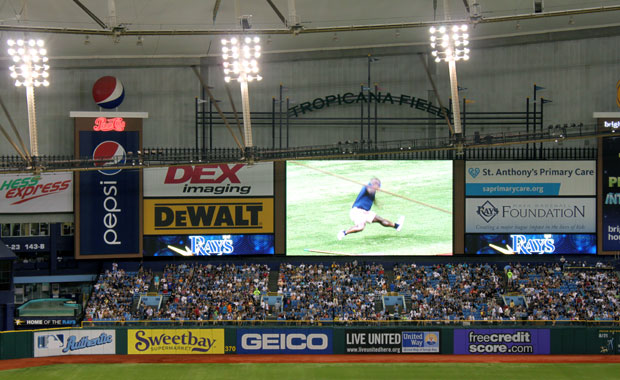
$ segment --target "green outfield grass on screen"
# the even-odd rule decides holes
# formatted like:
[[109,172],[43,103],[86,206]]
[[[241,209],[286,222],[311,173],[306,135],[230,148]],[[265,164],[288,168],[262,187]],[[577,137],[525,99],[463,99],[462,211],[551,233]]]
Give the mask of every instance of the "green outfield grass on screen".
[[[286,210],[287,228],[287,255],[358,255],[362,256],[415,255],[452,255],[452,161],[288,161],[287,166],[287,206]],[[360,191],[374,177],[381,180],[381,188],[377,193],[371,211],[390,222],[397,222],[400,217],[405,217],[400,231],[377,223],[366,224],[363,231],[349,234],[339,241],[337,234],[355,224],[350,218],[350,210]]]

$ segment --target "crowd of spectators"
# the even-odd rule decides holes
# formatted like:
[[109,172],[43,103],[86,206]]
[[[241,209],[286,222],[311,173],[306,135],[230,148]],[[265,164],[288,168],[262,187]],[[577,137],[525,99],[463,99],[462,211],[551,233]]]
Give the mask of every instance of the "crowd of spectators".
[[149,291],[153,278],[153,274],[151,270],[140,268],[138,272],[127,272],[122,269],[118,269],[117,264],[113,264],[112,270],[107,270],[99,276],[98,280],[93,287],[93,291],[85,309],[85,320],[103,320],[107,319],[120,320],[125,320],[138,319],[140,311],[132,312],[132,308],[134,297]]
[[261,303],[261,295],[267,293],[267,287],[269,272],[269,266],[257,264],[233,265],[205,265],[197,264],[190,266],[183,264],[177,266],[173,265],[167,266],[160,281],[163,294],[168,296],[168,303],[154,315],[154,319],[205,320],[246,320],[263,319],[265,314],[265,305]]
[[[447,321],[548,320],[618,320],[620,315],[620,281],[616,272],[600,266],[589,268],[579,265],[571,266],[563,262],[548,264],[512,264],[501,268],[491,264],[471,263],[422,265],[412,264],[395,265],[389,278],[381,264],[352,262],[326,264],[320,263],[280,264],[277,280],[277,301],[274,305],[267,297],[270,268],[263,264],[172,264],[165,267],[161,277],[149,270],[141,268],[136,272],[127,272],[115,265],[100,275],[85,309],[85,320],[125,320],[148,319],[158,320],[239,321],[272,319],[316,322],[320,321],[423,320]],[[136,302],[148,291],[162,296],[161,307]],[[403,302],[388,307],[382,302],[385,295],[402,297]]]
[[376,312],[375,303],[382,294],[387,294],[387,286],[382,265],[374,264],[359,265],[356,261],[348,263],[326,265],[322,264],[303,264],[295,265],[283,263],[280,267],[278,285],[278,292],[285,296],[282,310],[278,315],[278,319],[315,321],[320,320],[372,320],[381,319],[383,312]]
[[396,291],[412,300],[407,314],[404,318],[412,320],[464,320],[504,318],[506,310],[496,298],[502,291],[500,274],[495,266],[487,264],[439,264],[428,266],[419,266],[415,264],[407,264],[394,266],[395,284]]
[[519,291],[524,294],[527,304],[528,320],[614,320],[620,317],[620,294],[618,290],[619,280],[616,272],[599,267],[567,266],[561,266],[557,264],[542,265],[517,264],[513,266],[518,274],[518,281]]

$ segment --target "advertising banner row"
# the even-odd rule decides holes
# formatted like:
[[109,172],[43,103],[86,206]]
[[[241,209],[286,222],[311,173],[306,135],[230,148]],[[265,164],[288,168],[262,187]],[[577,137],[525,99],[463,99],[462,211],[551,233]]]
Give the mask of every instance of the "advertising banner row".
[[[260,163],[255,165],[235,164],[222,164],[151,168],[143,169],[144,183],[142,196],[154,198],[213,198],[273,196],[273,163]],[[74,184],[72,171],[35,174],[5,174],[0,177],[0,213],[64,213],[73,212],[73,202]],[[126,158],[125,148],[116,141],[109,140],[115,136],[94,134],[94,136],[104,136],[106,141],[93,141],[81,153],[87,156],[104,155],[118,155],[117,163],[121,165]],[[121,170],[103,170],[94,172],[110,177],[98,177],[99,180],[112,179]],[[88,182],[89,175],[81,179]],[[139,171],[125,171],[135,173]]]
[[[140,150],[141,128],[129,125],[124,132],[99,132],[79,129],[76,155],[100,161],[101,170],[81,172],[75,175],[76,255],[82,257],[199,256],[250,254],[273,254],[275,250],[275,227],[274,163],[189,165],[129,170],[114,167],[128,162],[128,152]],[[467,161],[465,171],[465,253],[544,254],[597,254],[597,244],[591,244],[591,237],[600,232],[603,238],[603,250],[620,250],[620,213],[616,194],[620,173],[615,173],[618,154],[613,145],[607,144],[604,157],[603,230],[597,231],[596,161]],[[0,188],[0,213],[72,212],[73,173],[47,173],[36,176],[21,174],[4,176]],[[300,183],[298,191],[287,194],[287,254],[306,254],[313,251],[364,253],[362,245],[317,238],[298,233],[306,229],[314,196],[305,196],[311,183],[323,183],[312,179],[327,165],[322,162],[319,168],[308,169],[310,164],[287,166],[287,190],[291,190],[292,182]],[[384,254],[450,254],[452,234],[449,221],[429,224],[436,240],[427,248],[421,242],[401,240],[404,247],[385,248]],[[436,216],[424,220],[437,221],[439,217],[451,219],[450,207],[423,208]],[[344,216],[327,222],[318,220],[316,226],[329,225],[329,233],[349,223]],[[351,192],[351,200],[359,190],[339,180],[332,187],[336,193]],[[440,188],[451,194],[451,168],[440,162],[450,170],[445,170]],[[407,213],[394,202],[388,202],[394,209],[390,214],[393,219]],[[437,162],[433,167],[419,173],[425,178],[440,170]],[[385,179],[385,186],[409,188],[406,183],[401,184]],[[446,242],[446,247],[438,248],[436,241]],[[427,203],[435,206],[437,201],[431,197]],[[294,181],[297,171],[303,181]],[[301,203],[293,208],[296,199]],[[343,202],[334,205],[337,210]]]
[[465,254],[597,254],[596,161],[467,161],[466,165],[465,182]]
[[[466,355],[477,354],[507,354],[546,355],[551,353],[551,329],[516,328],[508,329],[458,328],[453,330],[451,341],[445,347],[454,347],[443,353],[440,330],[420,330],[404,328],[353,328],[347,329],[319,328],[254,328],[226,329],[222,328],[206,329],[193,328],[177,329],[130,329],[120,332],[113,329],[97,330],[80,330],[76,329],[34,332],[34,357],[97,354],[109,354],[126,353],[132,355],[155,354],[169,355],[188,354],[323,354],[345,353],[350,354],[385,354],[450,353]],[[620,352],[620,346],[615,340],[620,334],[617,330],[597,330],[592,333],[589,352],[613,354]],[[121,337],[122,346],[117,346],[117,335],[127,333],[126,342]]]
[[[118,165],[126,165],[130,157],[129,153],[141,150],[141,123],[134,125],[128,121],[124,132],[100,132],[82,129],[76,121],[76,156],[91,157],[102,170],[81,172],[76,175],[76,257],[139,257],[143,255],[179,255],[184,256],[250,254],[273,254],[274,229],[273,163],[248,164],[212,164],[176,166],[138,170],[121,169]],[[168,244],[159,248],[159,242],[191,241],[191,246]],[[252,244],[255,240],[247,235],[269,236],[260,240],[263,245]],[[265,240],[271,243],[267,249],[263,247]]]

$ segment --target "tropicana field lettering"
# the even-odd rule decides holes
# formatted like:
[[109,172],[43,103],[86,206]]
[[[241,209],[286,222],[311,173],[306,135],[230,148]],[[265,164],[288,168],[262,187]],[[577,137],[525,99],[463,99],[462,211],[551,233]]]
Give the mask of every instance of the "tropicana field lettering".
[[427,112],[432,115],[439,117],[449,116],[452,112],[448,109],[435,106],[427,100],[403,94],[399,96],[393,96],[390,92],[385,93],[368,91],[368,92],[362,91],[358,93],[349,92],[342,94],[332,95],[316,98],[311,102],[303,102],[293,107],[288,108],[288,115],[296,117],[314,111],[333,106],[357,103],[376,103],[383,104],[388,103],[402,106],[406,106]]

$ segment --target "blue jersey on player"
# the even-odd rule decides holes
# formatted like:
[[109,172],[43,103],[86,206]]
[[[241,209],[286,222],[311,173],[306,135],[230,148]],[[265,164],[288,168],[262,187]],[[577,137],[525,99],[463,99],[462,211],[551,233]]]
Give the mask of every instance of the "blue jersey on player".
[[373,191],[372,195],[368,190],[366,185],[361,190],[356,199],[352,207],[353,208],[359,208],[368,211],[370,210],[374,201],[375,197],[375,193]]

